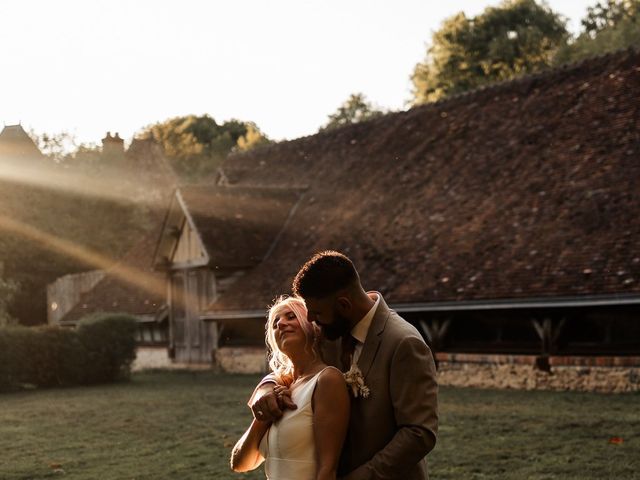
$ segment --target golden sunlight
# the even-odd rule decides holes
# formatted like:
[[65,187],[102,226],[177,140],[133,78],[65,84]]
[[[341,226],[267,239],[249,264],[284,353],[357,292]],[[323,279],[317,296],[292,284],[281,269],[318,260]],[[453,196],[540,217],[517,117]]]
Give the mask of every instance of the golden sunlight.
[[104,270],[131,285],[142,289],[152,294],[164,296],[167,292],[165,283],[142,271],[116,262],[115,260],[68,241],[42,231],[5,215],[0,214],[0,230],[10,234],[16,235],[39,244],[52,251],[66,255],[80,261],[90,267]]
[[[15,162],[5,161],[0,163],[0,180],[50,189],[90,197],[108,200],[125,201],[135,200],[137,204],[152,204],[153,200],[147,195],[142,194],[133,199],[131,185],[126,184],[128,180],[121,170],[109,169],[104,169],[99,176],[91,175],[86,175],[80,172],[64,171],[59,167],[55,168],[40,163],[28,165],[23,162],[19,164]],[[140,191],[144,192],[143,185],[139,185]]]

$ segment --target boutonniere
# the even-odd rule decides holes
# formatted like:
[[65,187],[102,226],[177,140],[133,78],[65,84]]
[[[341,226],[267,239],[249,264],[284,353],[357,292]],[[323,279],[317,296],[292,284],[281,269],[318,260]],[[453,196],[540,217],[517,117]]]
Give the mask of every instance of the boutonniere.
[[360,396],[363,398],[368,398],[370,394],[370,389],[365,385],[364,380],[362,373],[355,362],[354,362],[346,373],[344,373],[344,377],[348,387],[351,391],[352,395],[356,398]]

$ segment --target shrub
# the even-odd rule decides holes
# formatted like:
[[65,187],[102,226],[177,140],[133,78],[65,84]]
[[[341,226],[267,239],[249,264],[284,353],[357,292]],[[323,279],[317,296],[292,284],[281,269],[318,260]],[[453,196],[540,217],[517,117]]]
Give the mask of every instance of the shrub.
[[88,354],[81,342],[75,330],[48,326],[35,328],[33,337],[27,346],[28,374],[25,383],[46,387],[76,385],[84,381],[84,372]]
[[0,328],[0,391],[17,389],[29,385],[44,387],[64,386],[115,381],[129,376],[131,364],[135,358],[135,337],[137,323],[134,317],[121,314],[102,314],[83,319],[76,330],[50,326],[38,327],[10,326]]
[[136,356],[136,345],[135,336],[137,328],[137,322],[134,317],[124,314],[95,314],[84,318],[80,321],[77,332],[80,341],[87,353],[84,383],[94,383],[107,382],[129,377],[131,365]]
[[25,327],[9,326],[0,328],[0,390],[6,390],[15,388],[19,384],[24,382],[26,375],[24,366],[29,363],[26,348],[30,334],[29,329]]

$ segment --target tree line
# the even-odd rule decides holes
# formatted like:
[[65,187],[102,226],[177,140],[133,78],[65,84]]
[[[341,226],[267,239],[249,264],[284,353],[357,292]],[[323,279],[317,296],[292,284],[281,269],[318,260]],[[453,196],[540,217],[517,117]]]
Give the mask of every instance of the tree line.
[[[489,7],[476,17],[469,17],[462,11],[444,20],[438,30],[433,33],[423,61],[417,63],[411,76],[412,96],[408,103],[414,106],[434,101],[496,82],[502,81],[612,51],[640,45],[640,0],[605,0],[588,7],[585,17],[581,21],[581,31],[574,37],[567,31],[565,19],[545,4],[532,0],[506,0],[495,7]],[[321,130],[334,128],[372,118],[385,112],[368,101],[363,93],[357,93],[350,96],[328,120]]]
[[[423,60],[417,63],[411,75],[412,93],[407,105],[415,106],[493,83],[614,50],[640,45],[640,0],[602,0],[589,7],[581,23],[581,31],[574,37],[567,31],[566,19],[546,5],[535,0],[504,0],[500,5],[486,8],[480,15],[470,18],[462,11],[444,20],[438,30],[432,33]],[[220,123],[208,115],[189,115],[173,118],[144,127],[135,135],[139,138],[153,138],[161,144],[176,173],[186,181],[201,180],[214,173],[222,160],[232,151],[241,151],[272,142],[254,122],[234,119]],[[61,163],[88,165],[102,161],[98,145],[76,144],[68,133],[39,136],[39,147],[51,158]],[[375,118],[389,111],[371,103],[361,91],[350,95],[318,130],[324,131]]]
[[[161,145],[176,174],[186,182],[200,180],[214,173],[219,163],[232,151],[245,151],[260,145],[271,143],[270,139],[252,122],[233,119],[219,123],[212,117],[206,114],[201,116],[191,115],[175,117],[143,127],[133,137],[140,139],[153,139]],[[55,163],[70,168],[77,168],[91,174],[92,167],[97,168],[110,160],[102,154],[101,147],[94,143],[78,143],[74,135],[67,132],[39,135],[33,131],[29,133],[44,155]]]

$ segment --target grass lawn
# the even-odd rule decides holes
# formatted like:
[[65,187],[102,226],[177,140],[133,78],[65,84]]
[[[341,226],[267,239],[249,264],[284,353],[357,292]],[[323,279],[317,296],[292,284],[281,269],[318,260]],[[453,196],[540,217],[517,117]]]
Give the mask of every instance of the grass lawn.
[[[228,458],[231,447],[248,424],[250,416],[244,403],[258,376],[226,376],[203,372],[161,372],[134,375],[131,382],[97,387],[34,391],[0,395],[0,480],[53,478],[114,480],[149,479],[187,479],[264,478],[261,471],[239,476],[228,471]],[[640,479],[640,394],[612,395],[575,393],[504,391],[443,388],[441,392],[441,429],[438,446],[429,456],[431,479]],[[610,444],[611,437],[622,437],[622,444]]]

